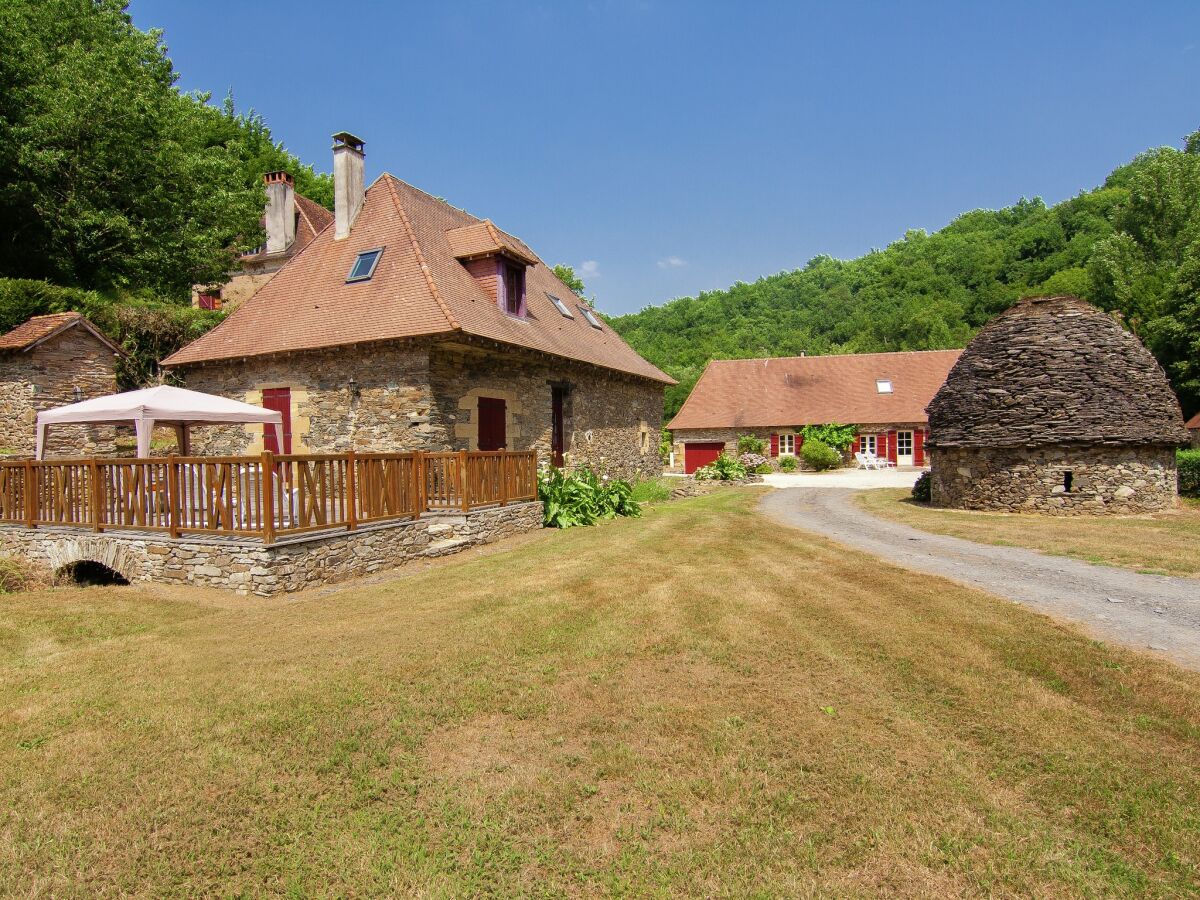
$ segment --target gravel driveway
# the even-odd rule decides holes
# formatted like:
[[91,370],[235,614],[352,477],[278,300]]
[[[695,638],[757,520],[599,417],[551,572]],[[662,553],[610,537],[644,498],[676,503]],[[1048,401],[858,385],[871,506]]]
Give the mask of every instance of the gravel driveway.
[[854,490],[804,487],[773,491],[763,498],[760,509],[770,517],[873,554],[905,568],[946,577],[1032,607],[1049,615],[1078,623],[1097,638],[1161,652],[1189,668],[1200,670],[1200,580],[1143,574],[1017,548],[988,545],[921,531],[871,515],[853,503]]

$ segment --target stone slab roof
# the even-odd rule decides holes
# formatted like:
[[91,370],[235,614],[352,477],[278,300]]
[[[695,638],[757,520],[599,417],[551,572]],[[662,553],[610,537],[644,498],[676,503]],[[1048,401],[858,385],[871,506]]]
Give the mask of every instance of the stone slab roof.
[[[868,425],[925,422],[925,407],[942,384],[961,351],[947,350],[711,361],[684,404],[667,428],[674,430],[753,427],[788,427],[833,423]],[[891,392],[881,392],[879,382],[890,382]]]
[[126,352],[114,343],[79,312],[65,312],[31,317],[25,322],[0,337],[0,352],[26,351],[72,328],[80,327],[88,331],[98,340],[110,348],[114,354],[125,356]]
[[1111,316],[1073,296],[1026,298],[991,320],[968,345],[943,386],[929,405],[930,447],[1002,447],[1065,444],[1179,444],[1187,441],[1180,406],[1161,367],[1140,341]]
[[[535,262],[526,272],[527,319],[510,317],[488,296],[456,256],[448,233],[488,223],[384,173],[371,186],[349,236],[335,241],[333,228],[327,228],[216,328],[163,361],[168,367],[405,338],[466,335],[538,351],[669,384],[675,381],[636,353],[605,323],[595,329],[575,307],[579,299],[524,245],[494,228],[507,248],[527,252]],[[359,252],[383,247],[383,251],[370,280],[347,283],[347,276]],[[560,297],[575,315],[571,318],[559,314],[549,296]],[[470,231],[473,239],[487,228]]]

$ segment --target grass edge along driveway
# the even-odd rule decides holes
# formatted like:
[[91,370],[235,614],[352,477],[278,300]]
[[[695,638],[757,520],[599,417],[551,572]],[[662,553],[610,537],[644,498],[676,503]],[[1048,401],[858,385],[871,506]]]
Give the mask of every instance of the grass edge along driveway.
[[858,492],[854,500],[869,513],[922,530],[983,543],[1024,548],[1147,573],[1200,578],[1200,501],[1182,499],[1178,510],[1150,515],[1122,517],[1084,516],[1065,517],[943,509],[913,502],[907,489],[877,489]]
[[227,596],[156,586],[54,590],[0,601],[0,868],[6,893],[89,897],[122,894],[713,895],[1184,894],[1196,889],[1200,851],[1200,675],[1096,641],[1018,606],[942,580],[914,575],[757,515],[758,492],[733,489],[652,509],[646,517],[556,534],[500,552],[318,598],[229,604]]

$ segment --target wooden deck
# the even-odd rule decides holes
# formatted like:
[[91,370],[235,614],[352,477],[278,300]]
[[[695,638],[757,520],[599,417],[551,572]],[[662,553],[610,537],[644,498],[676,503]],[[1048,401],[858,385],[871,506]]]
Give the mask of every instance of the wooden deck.
[[0,462],[0,524],[65,527],[96,532],[121,530],[165,534],[171,537],[198,535],[257,538],[269,545],[282,538],[416,518],[427,512],[463,512],[537,499],[537,451],[463,451],[436,453],[272,455],[237,457],[170,457],[155,459],[93,459]]

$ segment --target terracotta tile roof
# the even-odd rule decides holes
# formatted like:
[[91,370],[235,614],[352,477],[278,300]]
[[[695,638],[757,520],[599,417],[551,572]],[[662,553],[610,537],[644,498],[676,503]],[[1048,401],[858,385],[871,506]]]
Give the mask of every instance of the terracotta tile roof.
[[[948,350],[711,361],[669,428],[673,430],[742,427],[786,427],[832,423],[851,424],[925,423],[925,407],[943,384],[961,351]],[[881,393],[876,381],[891,381],[892,393]]]
[[0,337],[0,351],[21,351],[30,349],[56,335],[76,326],[85,328],[115,353],[123,356],[127,354],[94,326],[91,322],[79,313],[68,312],[35,316]]
[[1200,413],[1198,413],[1187,422],[1185,427],[1191,430],[1195,430],[1200,429]]
[[[479,219],[385,173],[371,185],[348,238],[335,242],[332,229],[325,229],[264,286],[217,327],[163,362],[169,366],[402,338],[460,333],[548,353],[671,384],[674,380],[639,356],[606,324],[597,331],[579,314],[570,320],[558,313],[547,294],[555,294],[573,308],[578,298],[523,243]],[[535,262],[526,274],[527,319],[511,318],[488,297],[456,256],[448,233],[452,232],[460,252],[467,239],[478,242],[480,233]],[[359,252],[384,247],[372,279],[346,284],[346,278]]]

